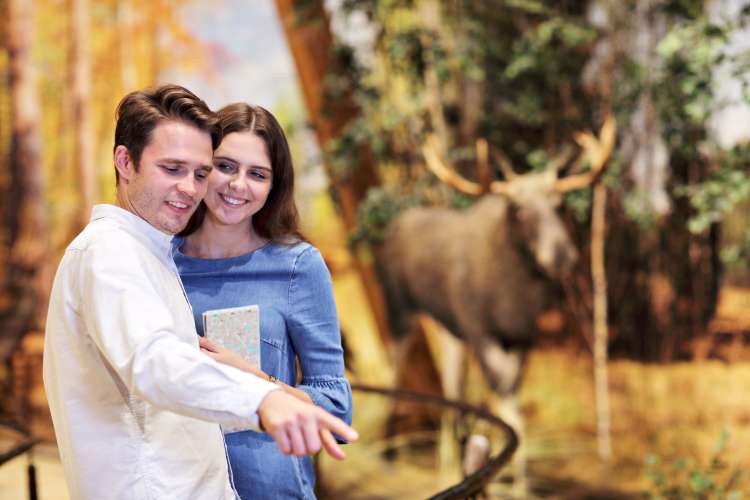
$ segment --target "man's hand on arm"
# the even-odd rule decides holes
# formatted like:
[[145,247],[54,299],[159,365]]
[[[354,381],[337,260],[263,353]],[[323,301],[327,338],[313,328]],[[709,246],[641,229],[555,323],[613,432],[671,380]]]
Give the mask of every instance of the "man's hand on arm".
[[321,447],[332,457],[339,460],[345,458],[345,454],[332,435],[333,432],[349,442],[357,441],[358,436],[357,432],[341,420],[329,414],[319,407],[304,402],[282,391],[272,391],[262,401],[257,412],[262,428],[273,437],[281,452],[288,455],[302,456],[320,451]]

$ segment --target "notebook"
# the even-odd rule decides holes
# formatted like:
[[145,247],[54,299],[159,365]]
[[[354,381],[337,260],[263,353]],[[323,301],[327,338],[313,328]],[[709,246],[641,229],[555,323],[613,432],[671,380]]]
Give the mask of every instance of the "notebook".
[[[239,307],[209,310],[202,314],[205,337],[220,345],[237,353],[252,365],[260,369],[259,307],[255,305],[248,305]],[[222,426],[224,433],[229,433],[250,430],[246,427]]]

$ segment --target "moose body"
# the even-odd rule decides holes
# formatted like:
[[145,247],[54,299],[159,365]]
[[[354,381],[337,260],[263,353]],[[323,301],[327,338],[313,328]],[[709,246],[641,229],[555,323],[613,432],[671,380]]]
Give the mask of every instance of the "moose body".
[[462,212],[443,208],[416,208],[405,211],[389,226],[383,246],[383,278],[394,335],[397,339],[409,332],[408,319],[415,312],[425,312],[443,324],[447,330],[463,340],[473,349],[491,386],[501,394],[513,393],[519,383],[523,361],[534,336],[536,318],[545,306],[550,289],[550,275],[557,276],[569,270],[576,261],[577,253],[566,233],[562,221],[554,212],[555,201],[549,196],[534,199],[534,204],[519,205],[505,196],[488,194],[470,208]]
[[[507,158],[498,151],[495,158],[507,181],[488,181],[488,146],[485,140],[477,141],[477,155],[480,178],[484,175],[485,181],[481,184],[464,179],[441,158],[434,136],[429,136],[422,149],[427,166],[438,178],[465,194],[483,196],[469,209],[461,212],[444,208],[414,208],[404,211],[388,227],[380,255],[381,272],[394,337],[398,364],[402,366],[410,317],[417,312],[426,312],[464,342],[473,352],[488,383],[503,399],[500,408],[492,408],[521,434],[521,447],[516,455],[514,489],[523,497],[526,489],[523,421],[515,395],[520,384],[525,359],[534,338],[536,319],[545,306],[551,284],[565,278],[577,261],[578,254],[557,211],[564,193],[591,185],[600,177],[615,142],[615,121],[607,115],[598,138],[590,133],[576,133],[575,140],[584,149],[575,166],[590,160],[591,171],[558,179],[558,171],[568,162],[569,154],[564,152],[542,172],[516,174]],[[456,381],[443,380],[445,387],[457,388]],[[458,373],[453,369],[450,374],[455,378]]]

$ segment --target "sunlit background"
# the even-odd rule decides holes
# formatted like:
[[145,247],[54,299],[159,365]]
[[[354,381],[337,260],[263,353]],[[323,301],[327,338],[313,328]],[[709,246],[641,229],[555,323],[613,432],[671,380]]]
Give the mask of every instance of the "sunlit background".
[[[533,247],[553,221],[580,254],[570,276],[546,275],[548,302],[525,331],[530,351],[517,393],[528,488],[522,495],[508,485],[512,464],[493,476],[487,486],[488,495],[538,498],[725,498],[750,491],[750,337],[750,207],[749,4],[743,0],[223,0],[0,0],[3,49],[0,53],[0,335],[0,457],[32,438],[40,444],[0,465],[0,498],[27,498],[26,466],[33,459],[41,500],[68,499],[41,380],[44,321],[51,277],[67,244],[86,222],[91,204],[114,202],[114,171],[111,160],[115,105],[129,91],[169,81],[192,89],[214,109],[237,100],[265,106],[277,116],[290,140],[298,182],[296,194],[306,236],[320,249],[332,273],[351,383],[385,387],[400,387],[462,401],[494,411],[502,407],[470,349],[425,314],[408,324],[411,337],[396,367],[395,329],[381,272],[400,260],[387,253],[390,223],[413,206],[436,206],[467,215],[491,179],[509,181],[508,163],[517,173],[540,172],[571,151],[559,175],[586,177],[602,152],[602,175],[563,196],[555,217],[530,222],[521,210],[510,238],[524,248],[525,266],[545,275]],[[432,406],[406,405],[356,390],[354,424],[362,436],[342,465],[321,457],[317,462],[320,498],[424,498],[463,480],[461,461],[469,434],[487,434],[495,454],[504,446],[504,435],[469,416]],[[400,238],[434,256],[435,265],[414,273],[432,277],[452,267],[459,273],[501,229],[487,216],[481,238],[465,238],[455,223],[426,225]],[[461,297],[489,296],[483,313],[490,316],[503,296],[518,296],[528,285],[509,271],[491,284],[479,279],[460,293],[433,285],[431,292],[473,310]],[[460,191],[447,175],[440,180],[430,169],[430,151],[477,188],[475,196]],[[435,233],[466,256],[442,266]],[[504,265],[500,250],[482,264],[489,270]],[[614,143],[606,149],[607,117],[615,124]],[[489,143],[489,159],[483,161],[482,141]],[[551,201],[535,193],[534,204]],[[510,315],[528,314],[522,305]]]

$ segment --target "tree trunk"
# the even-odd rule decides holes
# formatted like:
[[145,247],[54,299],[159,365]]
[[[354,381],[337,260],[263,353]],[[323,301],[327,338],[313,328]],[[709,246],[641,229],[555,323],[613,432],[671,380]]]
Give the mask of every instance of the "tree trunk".
[[163,20],[162,16],[167,16],[171,17],[173,13],[169,7],[164,4],[163,0],[152,0],[147,4],[150,11],[150,19],[148,23],[148,35],[149,56],[146,74],[149,78],[148,85],[153,85],[159,81],[159,76],[162,68],[160,39],[162,31]]
[[120,76],[123,94],[135,90],[137,81],[137,73],[134,58],[129,49],[134,33],[134,29],[133,8],[131,4],[131,0],[118,0],[116,6],[116,11],[118,31],[117,41],[120,63]]
[[[357,113],[356,107],[350,98],[326,99],[325,90],[325,80],[328,74],[336,65],[333,55],[333,37],[330,30],[328,16],[324,9],[322,0],[307,1],[293,0],[276,0],[276,6],[294,60],[309,118],[325,157],[325,148],[329,141],[337,136]],[[359,205],[369,188],[379,183],[370,151],[360,151],[357,167],[352,174],[345,176],[335,175],[327,163],[326,169],[339,203],[345,229],[350,235],[357,226],[357,213]],[[355,259],[357,270],[361,278],[374,314],[381,339],[386,342],[390,341],[390,336],[382,291],[376,278],[373,267],[359,259]]]
[[50,283],[48,259],[48,234],[40,130],[40,114],[35,73],[31,55],[33,39],[33,2],[29,0],[7,0],[8,56],[10,72],[11,120],[11,149],[4,219],[6,228],[6,243],[9,249],[5,263],[6,273],[0,296],[0,340],[3,344],[0,355],[4,355],[15,348],[23,335],[29,331],[40,328],[44,320]]
[[606,209],[607,190],[605,185],[600,181],[594,187],[592,208],[591,249],[591,266],[593,290],[594,319],[593,323],[594,337],[594,371],[596,402],[598,451],[601,459],[608,461],[612,457],[611,444],[608,379],[608,324],[607,285],[605,265]]
[[71,39],[69,63],[73,124],[75,138],[74,145],[73,163],[79,188],[79,205],[74,222],[73,233],[79,232],[88,222],[91,208],[97,196],[92,123],[90,114],[91,90],[91,68],[89,4],[88,0],[68,0],[71,16]]

